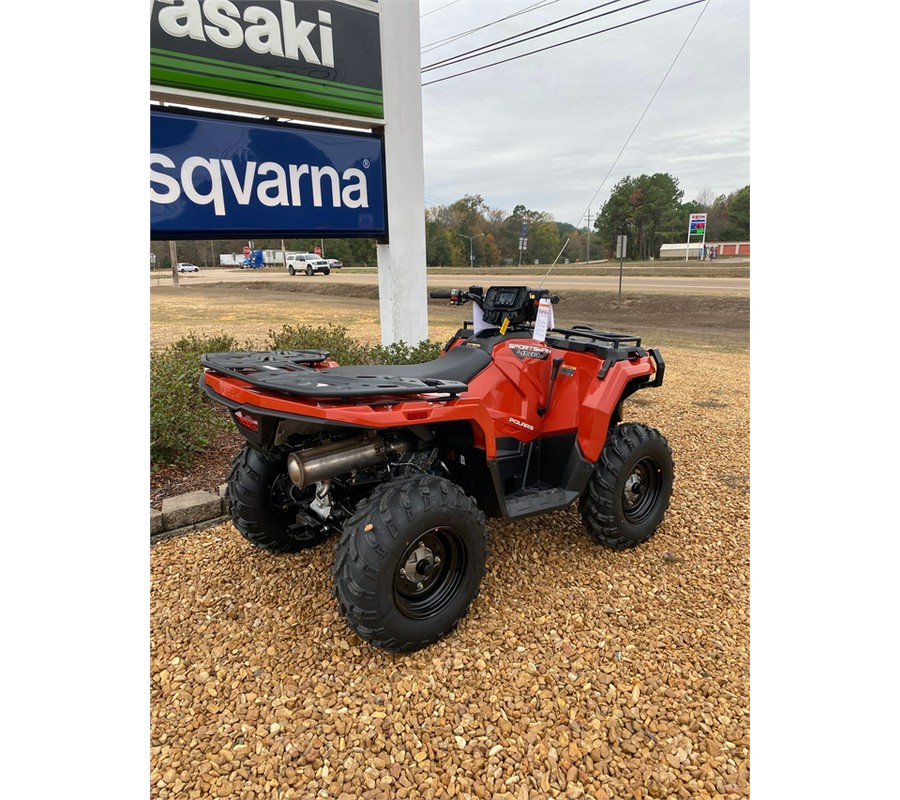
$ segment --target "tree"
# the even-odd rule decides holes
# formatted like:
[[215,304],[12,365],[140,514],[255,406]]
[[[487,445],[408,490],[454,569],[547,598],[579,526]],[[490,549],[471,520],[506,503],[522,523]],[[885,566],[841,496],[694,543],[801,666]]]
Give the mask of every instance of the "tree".
[[727,239],[745,241],[750,239],[750,186],[748,185],[730,194],[726,200],[726,212],[727,226],[723,234],[724,239],[727,233]]
[[629,235],[628,256],[646,259],[658,253],[660,245],[670,237],[672,231],[676,229],[681,211],[682,190],[678,188],[678,179],[666,173],[634,177],[626,176],[613,189],[608,200],[595,221],[595,227],[601,240],[598,244],[611,256],[615,250],[616,237],[621,234]]

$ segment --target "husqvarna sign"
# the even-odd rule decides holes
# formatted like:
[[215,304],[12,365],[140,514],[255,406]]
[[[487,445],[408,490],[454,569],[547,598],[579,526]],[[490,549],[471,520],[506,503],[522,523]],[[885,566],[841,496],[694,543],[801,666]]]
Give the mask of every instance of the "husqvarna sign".
[[378,2],[368,0],[151,0],[151,86],[169,90],[167,94],[183,92],[187,104],[208,106],[208,102],[197,102],[197,97],[235,99],[233,110],[242,103],[310,109],[358,117],[382,119],[383,112],[381,51]]
[[151,239],[240,238],[284,236],[326,236],[386,238],[387,233],[383,149],[381,136],[305,128],[291,124],[245,120],[214,114],[151,110],[150,198],[151,202]]

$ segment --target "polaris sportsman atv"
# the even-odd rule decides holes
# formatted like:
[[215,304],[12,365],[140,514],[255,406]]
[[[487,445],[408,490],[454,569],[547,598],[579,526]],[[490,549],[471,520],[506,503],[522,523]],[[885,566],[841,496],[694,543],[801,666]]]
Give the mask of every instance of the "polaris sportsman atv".
[[333,570],[334,595],[349,626],[364,640],[392,652],[418,650],[445,634],[464,616],[478,592],[487,557],[485,517],[517,518],[564,508],[576,501],[589,537],[609,547],[624,550],[653,536],[669,504],[675,468],[668,441],[653,427],[622,421],[622,403],[637,390],[662,386],[665,366],[658,349],[644,349],[638,337],[595,330],[588,326],[552,327],[552,306],[560,300],[546,290],[516,285],[430,293],[457,306],[472,301],[473,319],[458,330],[435,361],[404,366],[338,366],[325,352],[302,350],[203,354],[201,385],[213,400],[226,406],[247,441],[234,462],[227,486],[234,525],[255,546],[280,554],[314,546],[333,532],[340,533]]

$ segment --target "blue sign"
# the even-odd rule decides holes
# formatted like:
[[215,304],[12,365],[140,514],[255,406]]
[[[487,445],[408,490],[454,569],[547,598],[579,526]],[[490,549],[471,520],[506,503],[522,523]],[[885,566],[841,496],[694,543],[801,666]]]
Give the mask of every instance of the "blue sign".
[[218,239],[266,237],[369,237],[387,239],[383,138],[377,135],[305,128],[291,124],[244,120],[218,115],[151,110],[150,130],[151,156],[150,175],[151,239]]

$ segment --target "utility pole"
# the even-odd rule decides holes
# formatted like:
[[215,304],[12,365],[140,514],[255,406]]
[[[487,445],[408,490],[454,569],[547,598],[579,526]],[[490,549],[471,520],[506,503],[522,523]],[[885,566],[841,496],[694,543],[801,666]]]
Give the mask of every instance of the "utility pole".
[[587,226],[587,263],[590,264],[590,240],[592,223],[590,206],[589,206],[586,217],[588,225]]
[[177,267],[177,255],[176,244],[174,240],[170,240],[169,245],[172,279],[172,284],[176,286],[180,285],[179,282],[179,277]]
[[474,238],[486,235],[483,233],[478,234],[473,237],[464,234],[458,233],[458,235],[469,240],[470,245],[470,249],[469,266],[472,267],[474,262],[473,249],[473,242]]

